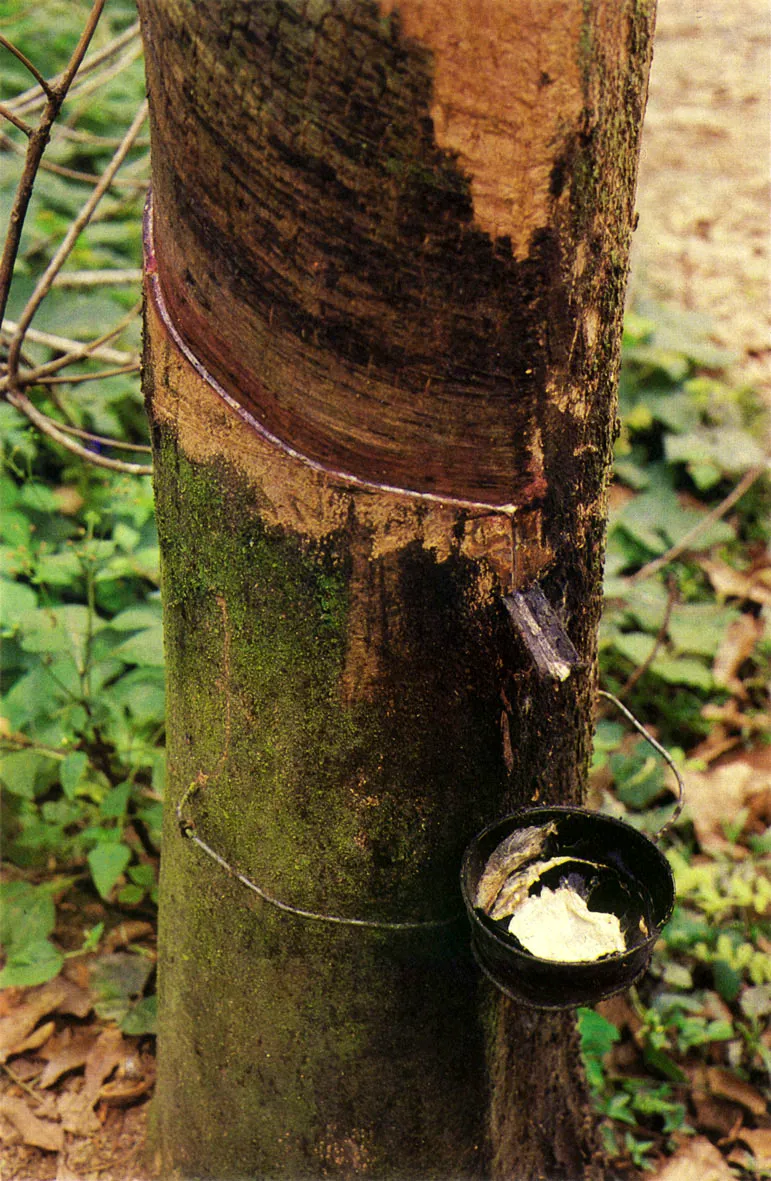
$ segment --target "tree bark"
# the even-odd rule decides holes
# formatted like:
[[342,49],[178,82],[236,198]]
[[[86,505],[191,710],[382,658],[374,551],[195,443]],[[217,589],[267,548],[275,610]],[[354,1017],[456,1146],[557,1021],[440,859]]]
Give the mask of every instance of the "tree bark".
[[[160,1028],[157,1132],[164,1177],[236,1178],[344,1176],[592,1179],[603,1174],[570,1015],[528,1011],[497,994],[472,965],[457,883],[462,848],[484,824],[516,806],[581,801],[591,740],[603,545],[624,289],[654,6],[641,0],[453,0],[263,1],[140,0],[152,117],[153,199],[147,234],[146,393],[154,440],[168,668],[169,786],[161,888]],[[541,677],[509,623],[500,595],[538,580],[583,662],[564,682]],[[295,913],[263,900],[206,852],[206,847]],[[426,923],[410,929],[333,923],[295,911],[382,923]]]

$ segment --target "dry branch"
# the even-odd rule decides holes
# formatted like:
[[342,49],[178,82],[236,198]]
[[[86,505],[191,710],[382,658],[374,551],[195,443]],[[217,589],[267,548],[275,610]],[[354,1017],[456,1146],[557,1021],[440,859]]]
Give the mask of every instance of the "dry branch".
[[11,341],[9,349],[7,387],[16,389],[19,356],[25,333],[38,308],[50,289],[54,279],[72,250],[78,237],[89,221],[95,209],[124,160],[146,118],[147,106],[145,101],[141,106],[131,125],[96,187],[69,228],[61,244],[37,284],[21,315],[16,333]]
[[[66,68],[56,83],[47,85],[40,83],[45,95],[39,96],[44,103],[44,110],[38,125],[30,134],[24,168],[9,219],[9,229],[0,263],[0,322],[4,316],[15,260],[18,252],[22,230],[35,180],[42,157],[50,137],[51,129],[60,111],[65,98],[80,67],[100,17],[105,0],[95,0],[82,34]],[[18,102],[7,105],[18,115]],[[39,94],[36,86],[34,93]],[[18,361],[18,347],[16,353]]]
[[708,513],[675,544],[666,553],[646,564],[630,577],[630,582],[640,581],[651,576],[676,559],[693,548],[696,541],[710,526],[722,518],[739,500],[768,468],[768,464],[751,467],[731,492],[712,510]]
[[153,469],[151,465],[135,464],[109,458],[82,446],[70,438],[62,426],[37,409],[25,394],[18,390],[7,392],[7,400],[30,420],[43,433],[80,458],[94,465],[121,472],[136,475],[152,474]]
[[[140,23],[136,22],[102,49],[96,52],[80,65],[83,58],[81,54],[77,71],[82,80],[104,62],[112,58],[133,40],[138,40]],[[23,110],[29,112],[39,109],[44,105],[44,98],[39,91],[39,87],[35,86],[17,96],[9,105],[16,112]],[[43,84],[43,90],[47,87],[54,93],[69,75],[69,65],[63,73]],[[99,3],[99,10],[103,9],[103,3]]]
[[[67,363],[81,359],[85,356],[118,365],[134,364],[137,360],[136,355],[125,351],[102,346],[99,342],[109,339],[125,326],[125,318],[121,322],[121,328],[113,330],[89,343],[78,342],[73,339],[31,328],[27,329],[24,337],[32,343],[42,345],[62,354],[71,354]],[[2,324],[2,335],[8,339],[12,338],[18,330],[18,323],[12,320],[4,320]],[[18,377],[26,380],[27,374],[23,372]],[[136,314],[132,308],[132,317]]]

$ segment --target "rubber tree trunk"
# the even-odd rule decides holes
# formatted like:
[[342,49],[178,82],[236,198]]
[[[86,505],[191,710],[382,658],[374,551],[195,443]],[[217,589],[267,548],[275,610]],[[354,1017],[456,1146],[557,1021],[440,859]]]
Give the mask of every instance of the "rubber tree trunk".
[[[157,1131],[164,1178],[432,1177],[585,1178],[602,1176],[571,1015],[527,1011],[496,993],[471,962],[457,881],[463,847],[483,825],[518,805],[580,802],[590,748],[608,468],[615,425],[615,391],[636,169],[652,38],[653,4],[640,0],[356,0],[140,0],[152,118],[153,194],[147,229],[146,394],[154,437],[168,668],[169,793],[161,888],[160,1033]],[[583,661],[564,681],[541,676],[501,607],[502,593],[539,581]],[[384,923],[434,923],[408,929],[330,923],[265,902],[226,865],[295,911]]]

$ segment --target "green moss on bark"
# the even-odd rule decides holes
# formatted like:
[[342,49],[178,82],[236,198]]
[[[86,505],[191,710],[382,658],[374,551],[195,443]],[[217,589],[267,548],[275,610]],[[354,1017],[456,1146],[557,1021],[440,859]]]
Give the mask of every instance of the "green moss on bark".
[[[320,544],[260,522],[252,490],[229,467],[191,465],[164,431],[160,435],[157,487],[168,652],[170,805],[195,781],[203,784],[185,808],[203,839],[260,886],[292,905],[327,913],[389,920],[443,918],[460,912],[457,876],[462,849],[476,830],[495,814],[505,778],[500,742],[495,612],[482,606],[469,618],[475,569],[456,556],[441,564],[416,542],[381,562],[389,591],[390,631],[373,700],[345,705],[340,683],[347,651],[354,539],[342,532]],[[393,1176],[394,1162],[418,1175],[467,1176],[483,1166],[486,1098],[474,971],[468,953],[465,923],[414,934],[336,928],[281,913],[263,903],[180,835],[170,807],[164,846],[161,1021],[180,1035],[162,1050],[159,1094],[162,1144],[166,1087],[179,1104],[178,1072],[196,1066],[172,1123],[189,1131],[173,1159],[189,1159],[194,1176],[247,1176],[336,1174],[360,1158],[369,1173]]]

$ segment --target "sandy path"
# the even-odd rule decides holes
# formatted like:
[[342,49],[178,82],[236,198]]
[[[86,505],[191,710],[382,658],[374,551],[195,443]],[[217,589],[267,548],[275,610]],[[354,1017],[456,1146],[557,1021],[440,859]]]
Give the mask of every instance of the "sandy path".
[[753,382],[771,402],[771,267],[769,258],[771,199],[771,3],[762,0],[659,0],[656,40],[643,144],[638,193],[639,224],[633,250],[631,298],[648,297],[706,315],[715,341],[737,356],[736,374]]

